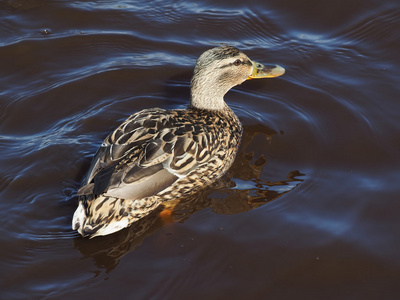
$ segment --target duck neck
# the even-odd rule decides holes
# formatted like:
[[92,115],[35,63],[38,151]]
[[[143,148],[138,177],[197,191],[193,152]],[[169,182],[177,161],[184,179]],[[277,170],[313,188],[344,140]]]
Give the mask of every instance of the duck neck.
[[215,84],[215,79],[209,79],[212,77],[205,74],[205,76],[193,76],[191,83],[191,96],[190,107],[201,109],[210,110],[224,110],[227,106],[224,100],[224,95],[228,92],[229,88],[219,86]]

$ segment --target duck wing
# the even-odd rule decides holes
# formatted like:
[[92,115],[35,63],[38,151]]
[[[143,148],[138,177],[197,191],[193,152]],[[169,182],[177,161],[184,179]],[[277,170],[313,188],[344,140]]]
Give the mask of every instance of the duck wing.
[[94,158],[83,186],[78,192],[78,195],[102,195],[132,200],[139,199],[157,194],[208,161],[215,151],[218,139],[214,139],[215,132],[201,125],[194,125],[193,116],[188,117],[184,110],[175,110],[152,109],[139,112],[130,117],[105,139]]

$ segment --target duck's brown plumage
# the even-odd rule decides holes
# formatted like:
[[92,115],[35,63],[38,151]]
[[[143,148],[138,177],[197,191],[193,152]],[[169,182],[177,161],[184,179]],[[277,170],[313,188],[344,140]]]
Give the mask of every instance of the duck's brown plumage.
[[[210,79],[195,75],[216,62],[220,62],[220,70],[236,57],[243,61],[243,70],[238,81],[245,81],[253,70],[251,66],[252,62],[238,49],[228,46],[210,49],[207,54],[212,58],[199,59],[192,82],[192,99],[190,108],[183,110],[166,110],[158,108],[143,110],[132,115],[105,139],[94,158],[83,185],[78,192],[80,202],[73,219],[73,229],[77,230],[84,236],[106,235],[128,226],[137,220],[144,217],[165,201],[178,199],[192,194],[213,182],[223,175],[232,164],[238,150],[242,133],[242,127],[236,115],[223,101],[223,97],[212,91],[203,90],[197,94],[209,101],[213,101],[218,104],[212,109],[197,108],[195,104],[196,89],[201,89],[202,82]],[[223,69],[216,81],[229,74]],[[233,87],[238,82],[228,83]],[[232,67],[236,67],[236,63],[231,63]],[[218,71],[217,65],[212,67]],[[245,70],[245,64],[250,65]],[[214,94],[215,100],[210,98]]]

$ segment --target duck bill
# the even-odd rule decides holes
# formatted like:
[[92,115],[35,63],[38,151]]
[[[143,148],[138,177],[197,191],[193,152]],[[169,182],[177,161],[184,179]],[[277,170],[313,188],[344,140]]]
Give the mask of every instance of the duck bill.
[[272,78],[280,76],[284,74],[285,73],[285,69],[277,65],[264,65],[260,63],[254,62],[252,60],[252,72],[248,78],[246,80],[262,78]]

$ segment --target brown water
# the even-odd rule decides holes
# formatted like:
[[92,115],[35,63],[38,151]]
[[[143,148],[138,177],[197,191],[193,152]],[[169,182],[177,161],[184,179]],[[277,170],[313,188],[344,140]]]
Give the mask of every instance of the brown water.
[[[400,55],[400,4],[398,0],[302,1],[290,0],[250,1],[84,1],[8,0],[0,3],[0,268],[0,299],[396,299],[400,298],[400,183],[400,156]],[[240,48],[257,62],[281,64],[287,72],[280,78],[247,82],[229,92],[225,98],[243,122],[245,135],[240,154],[230,172],[215,185],[179,207],[174,215],[175,223],[164,224],[156,213],[130,228],[110,236],[86,240],[70,229],[71,218],[77,204],[76,192],[96,150],[105,136],[131,113],[149,107],[184,108],[188,101],[190,79],[195,61],[203,51],[220,43],[228,43]]]

